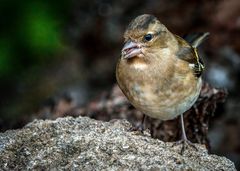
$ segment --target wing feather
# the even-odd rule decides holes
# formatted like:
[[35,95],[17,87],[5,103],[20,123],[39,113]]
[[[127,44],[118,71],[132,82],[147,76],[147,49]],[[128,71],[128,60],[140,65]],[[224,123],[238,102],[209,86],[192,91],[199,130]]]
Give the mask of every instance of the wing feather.
[[187,61],[193,70],[197,78],[201,76],[204,69],[204,64],[202,59],[199,55],[197,48],[206,38],[209,34],[210,33],[204,33],[206,34],[201,34],[198,36],[195,35],[194,39],[191,40],[191,42],[188,42],[182,38],[178,36],[176,36],[177,39],[179,43],[179,47],[180,47],[177,53],[176,52],[177,57],[183,60]]

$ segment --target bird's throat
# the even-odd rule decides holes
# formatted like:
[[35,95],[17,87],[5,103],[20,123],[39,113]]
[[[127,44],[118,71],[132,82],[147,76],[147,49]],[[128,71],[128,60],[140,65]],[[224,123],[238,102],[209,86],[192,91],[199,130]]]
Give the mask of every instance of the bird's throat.
[[136,69],[145,69],[148,65],[147,61],[143,58],[141,57],[136,57],[138,56],[127,59],[127,64],[131,67],[135,68]]

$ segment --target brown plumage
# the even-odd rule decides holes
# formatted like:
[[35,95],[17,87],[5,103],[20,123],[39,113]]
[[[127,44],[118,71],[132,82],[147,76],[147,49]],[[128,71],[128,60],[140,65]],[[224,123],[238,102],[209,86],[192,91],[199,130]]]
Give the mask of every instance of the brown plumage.
[[[208,34],[204,34],[196,39],[190,44],[180,37],[172,34],[155,16],[145,14],[138,17],[131,22],[124,34],[125,44],[122,50],[122,54],[117,65],[116,72],[116,76],[119,86],[134,107],[151,117],[166,120],[172,119],[182,114],[190,108],[194,104],[198,97],[200,92],[202,82],[201,79],[201,74],[204,67],[197,53],[197,47]],[[184,142],[187,142],[186,136],[183,134]],[[183,128],[184,133],[185,135],[184,126]]]

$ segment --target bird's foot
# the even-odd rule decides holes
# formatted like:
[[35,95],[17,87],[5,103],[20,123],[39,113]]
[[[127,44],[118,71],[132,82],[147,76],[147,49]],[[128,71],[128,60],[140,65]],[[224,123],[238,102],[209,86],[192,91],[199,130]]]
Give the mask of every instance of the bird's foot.
[[142,133],[142,135],[145,128],[144,124],[145,126],[145,123],[146,115],[143,115],[141,123],[137,126],[133,126],[127,131],[132,131],[130,132],[134,131],[138,131]]
[[182,145],[180,153],[182,155],[184,152],[186,148],[190,146],[191,147],[197,151],[198,151],[198,149],[195,144],[190,141],[187,139],[182,139],[178,141],[173,144],[173,146],[180,145]]
[[141,124],[137,126],[133,126],[127,131],[133,132],[134,131],[138,131],[142,133],[143,133],[144,129],[144,128],[143,124]]

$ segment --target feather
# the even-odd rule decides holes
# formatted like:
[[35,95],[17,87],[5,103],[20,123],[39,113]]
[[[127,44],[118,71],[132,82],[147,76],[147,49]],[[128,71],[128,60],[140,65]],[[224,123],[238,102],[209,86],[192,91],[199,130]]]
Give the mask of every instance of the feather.
[[184,39],[180,37],[175,35],[180,46],[179,45],[179,49],[176,54],[178,58],[179,58],[188,62],[191,65],[189,65],[193,70],[196,76],[199,77],[201,76],[204,69],[204,64],[202,59],[199,55],[197,49],[198,46],[208,37],[209,33],[194,33],[196,34],[191,34],[185,37]]

